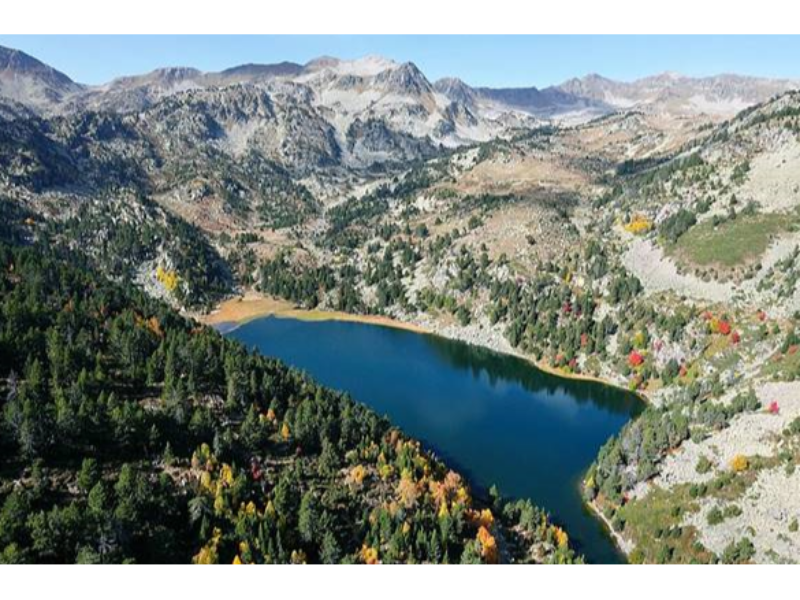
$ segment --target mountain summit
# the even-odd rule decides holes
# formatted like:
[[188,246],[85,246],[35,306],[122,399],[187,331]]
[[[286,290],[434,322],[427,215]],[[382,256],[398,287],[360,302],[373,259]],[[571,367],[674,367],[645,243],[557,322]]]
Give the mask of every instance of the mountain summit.
[[48,109],[60,103],[68,96],[82,91],[83,87],[73,81],[65,74],[45,64],[33,57],[21,51],[0,46],[0,95],[38,110]]

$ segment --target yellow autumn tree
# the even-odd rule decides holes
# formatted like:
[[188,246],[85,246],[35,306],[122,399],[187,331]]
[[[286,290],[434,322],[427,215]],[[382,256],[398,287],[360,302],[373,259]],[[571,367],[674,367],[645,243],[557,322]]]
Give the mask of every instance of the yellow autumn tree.
[[241,502],[239,506],[238,513],[238,517],[250,517],[258,515],[257,507],[252,500],[247,503]]
[[480,513],[478,517],[478,521],[480,525],[488,529],[491,528],[494,523],[494,518],[492,513],[490,509],[483,509]]
[[465,486],[460,486],[456,492],[456,496],[454,502],[463,506],[468,507],[471,503],[471,498],[467,489]]
[[212,537],[206,545],[202,547],[198,553],[192,559],[194,564],[202,564],[200,565],[214,564],[218,564],[218,547],[222,534],[221,530],[215,527],[212,533]]
[[568,534],[560,527],[554,527],[554,538],[557,546],[563,548],[567,547],[569,540]]
[[200,476],[200,485],[202,489],[208,492],[212,492],[213,491],[211,474],[207,471],[203,471]]
[[165,269],[159,265],[156,270],[156,279],[170,292],[174,292],[178,285],[179,281],[179,277],[175,271]]
[[291,560],[292,564],[307,564],[307,557],[306,553],[302,550],[293,550],[291,554]]
[[363,562],[370,565],[378,564],[379,560],[378,550],[376,548],[370,547],[365,544],[363,544],[360,553],[360,557]]
[[646,216],[636,214],[627,224],[623,225],[625,230],[635,235],[639,235],[647,232],[652,228],[653,224]]
[[229,487],[233,485],[234,480],[233,471],[231,466],[227,464],[223,464],[220,470],[220,479],[225,486]]
[[477,527],[483,526],[489,529],[494,525],[494,517],[490,509],[477,510],[469,509],[464,513],[470,524]]
[[224,513],[226,508],[225,497],[219,493],[215,498],[213,507],[215,514],[220,515]]
[[747,470],[749,466],[749,462],[746,456],[739,454],[732,459],[731,463],[731,467],[733,471],[739,473]]
[[216,564],[218,561],[216,550],[216,548],[207,545],[202,547],[198,553],[193,558],[193,564],[203,565]]
[[386,463],[387,464],[380,465],[378,469],[378,473],[382,480],[387,480],[391,478],[394,473],[394,469],[393,465]]
[[366,470],[364,466],[359,464],[354,467],[350,470],[346,479],[347,483],[354,487],[359,488],[363,485],[363,482],[366,476]]

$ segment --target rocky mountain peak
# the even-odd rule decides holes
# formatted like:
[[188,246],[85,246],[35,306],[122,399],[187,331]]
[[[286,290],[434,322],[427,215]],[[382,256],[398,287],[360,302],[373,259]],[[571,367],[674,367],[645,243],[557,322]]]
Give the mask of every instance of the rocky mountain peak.
[[31,77],[53,86],[61,86],[65,87],[78,86],[68,76],[21,51],[0,46],[0,77],[4,78],[19,77]]
[[295,76],[301,74],[305,68],[302,65],[287,61],[274,64],[263,64],[249,63],[233,67],[225,70],[219,73],[221,78],[227,80],[240,80],[244,79],[255,80],[269,79],[275,77]]
[[329,68],[334,68],[339,65],[342,61],[336,57],[326,56],[321,56],[307,62],[304,66],[304,70],[309,71],[314,71]]
[[349,60],[344,60],[326,56],[315,59],[307,63],[304,68],[305,73],[314,73],[323,71],[327,71],[339,75],[351,75],[365,77],[370,77],[375,76],[385,71],[393,70],[399,66],[395,61],[378,55],[368,55],[360,58]]
[[186,67],[168,67],[156,69],[152,73],[153,77],[169,82],[180,81],[191,78],[197,78],[202,76],[202,72],[196,68]]
[[[544,119],[558,123],[583,123],[611,112],[636,110],[663,115],[725,118],[797,85],[797,82],[726,75],[696,79],[669,72],[631,82],[618,82],[594,73],[550,87],[474,88],[455,77],[442,78],[433,85],[413,62],[400,63],[387,57],[371,55],[350,59],[322,56],[303,65],[291,62],[272,64],[246,63],[218,72],[205,72],[189,67],[161,68],[145,74],[118,78],[101,86],[84,86],[23,52],[0,47],[0,95],[43,116],[80,114],[91,110],[132,116],[152,109],[151,118],[163,111],[164,130],[186,131],[187,144],[207,139],[238,153],[256,144],[284,163],[302,171],[324,162],[339,160],[367,167],[375,162],[426,156],[429,148],[482,142],[521,129],[538,126]],[[309,139],[302,152],[292,153],[288,148],[299,140]]]
[[433,92],[433,87],[424,75],[413,62],[407,62],[398,66],[382,71],[376,75],[375,82],[384,86],[389,91],[419,96],[425,94],[429,94]]
[[461,79],[452,77],[438,79],[433,85],[434,89],[445,96],[453,102],[470,106],[474,106],[477,98],[477,94],[475,90],[468,85]]
[[581,77],[575,77],[568,80],[556,87],[562,91],[578,95],[596,95],[599,90],[608,88],[613,86],[617,83],[612,80],[595,73],[591,73]]
[[81,91],[82,86],[71,80],[68,76],[21,51],[0,46],[0,96],[19,102],[37,111],[48,110],[71,94]]
[[182,84],[187,81],[198,81],[203,77],[203,73],[198,69],[187,67],[165,67],[156,69],[143,75],[128,76],[115,79],[107,85],[108,88],[132,88],[145,85],[158,85],[167,88]]

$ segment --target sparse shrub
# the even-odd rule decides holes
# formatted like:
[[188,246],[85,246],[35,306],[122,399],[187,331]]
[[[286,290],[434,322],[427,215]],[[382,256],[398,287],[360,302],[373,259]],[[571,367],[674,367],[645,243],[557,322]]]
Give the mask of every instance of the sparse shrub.
[[712,526],[716,525],[724,521],[724,516],[722,511],[717,507],[713,507],[708,513],[706,519],[708,524]]
[[739,564],[749,562],[751,558],[755,555],[755,548],[752,542],[749,538],[744,538],[738,542],[731,542],[725,549],[721,557],[721,562],[729,564]]
[[711,461],[703,454],[699,459],[697,463],[695,468],[696,472],[700,474],[704,474],[708,473],[711,469],[713,465]]

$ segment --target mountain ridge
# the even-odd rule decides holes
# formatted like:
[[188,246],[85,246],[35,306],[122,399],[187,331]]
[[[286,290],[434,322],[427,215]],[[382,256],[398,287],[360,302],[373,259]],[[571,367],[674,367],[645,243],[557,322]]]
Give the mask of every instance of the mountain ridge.
[[[490,105],[493,112],[521,112],[540,119],[570,119],[580,112],[585,120],[617,110],[634,108],[695,114],[706,113],[716,116],[732,116],[742,108],[764,101],[778,93],[800,87],[800,79],[776,79],[725,73],[711,76],[695,77],[669,71],[628,81],[613,80],[597,73],[592,73],[541,88],[534,86],[502,87],[472,86],[458,77],[446,77],[432,83],[413,62],[400,62],[381,56],[371,55],[349,60],[324,55],[302,64],[289,61],[274,63],[244,63],[215,72],[180,66],[159,68],[147,73],[122,76],[100,85],[81,84],[24,52],[0,46],[0,94],[45,113],[84,109],[135,110],[164,96],[196,87],[218,87],[239,83],[263,83],[275,80],[287,80],[302,84],[343,79],[352,86],[368,86],[372,82],[380,86],[394,86],[394,91],[416,95],[433,91],[473,111],[482,104]],[[138,99],[125,102],[116,97],[123,92]],[[24,81],[26,85],[15,84],[13,80]]]

